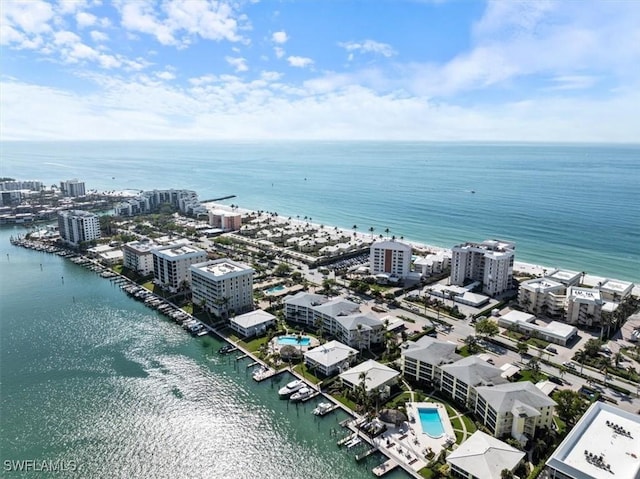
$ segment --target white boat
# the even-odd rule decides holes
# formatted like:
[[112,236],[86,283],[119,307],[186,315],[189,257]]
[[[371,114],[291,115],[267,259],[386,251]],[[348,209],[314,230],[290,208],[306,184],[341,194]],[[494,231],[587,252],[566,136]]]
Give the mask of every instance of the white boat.
[[295,402],[296,401],[301,401],[309,397],[314,391],[310,388],[305,386],[305,387],[300,388],[298,391],[291,395],[290,400]]
[[295,380],[290,382],[286,385],[284,387],[280,388],[278,392],[280,396],[285,396],[286,398],[304,386],[304,382],[301,380]]
[[252,374],[252,376],[254,380],[258,381],[264,377],[269,371],[269,369],[264,365],[259,368],[255,369]]
[[322,402],[318,404],[316,408],[312,411],[314,415],[317,415],[322,416],[329,412],[333,407],[333,404],[328,402]]

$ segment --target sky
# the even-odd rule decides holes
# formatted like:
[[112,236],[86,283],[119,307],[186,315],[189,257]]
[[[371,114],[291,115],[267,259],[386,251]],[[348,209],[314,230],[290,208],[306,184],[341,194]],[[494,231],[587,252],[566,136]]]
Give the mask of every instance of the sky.
[[134,0],[20,1],[4,0],[0,2],[0,140],[268,140],[275,139],[584,142],[637,143],[640,139],[640,0],[617,1],[477,0]]

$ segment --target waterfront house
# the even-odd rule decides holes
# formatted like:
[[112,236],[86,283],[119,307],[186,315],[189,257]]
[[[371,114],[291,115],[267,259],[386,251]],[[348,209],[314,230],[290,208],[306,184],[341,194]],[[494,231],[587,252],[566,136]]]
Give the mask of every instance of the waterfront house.
[[391,386],[395,385],[398,381],[401,373],[393,369],[374,360],[368,360],[340,374],[339,376],[343,384],[353,390],[363,386],[365,390],[368,394],[377,393],[381,393],[383,397],[388,396]]
[[333,340],[309,350],[304,353],[304,360],[308,369],[322,374],[327,377],[339,372],[345,371],[355,359],[357,354],[357,350],[335,340]]
[[263,310],[255,310],[230,318],[230,327],[241,336],[246,338],[260,335],[265,333],[270,326],[275,326],[277,317]]
[[468,479],[501,479],[503,470],[514,472],[524,459],[525,453],[481,431],[477,431],[461,444],[445,460],[450,465],[453,477]]

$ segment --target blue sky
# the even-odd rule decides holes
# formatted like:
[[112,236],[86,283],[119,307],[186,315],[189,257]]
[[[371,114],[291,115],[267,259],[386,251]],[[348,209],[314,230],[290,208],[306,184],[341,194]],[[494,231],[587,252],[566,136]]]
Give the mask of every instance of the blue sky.
[[375,139],[445,141],[516,141],[639,142],[640,131],[640,1],[454,0],[181,0],[135,0],[21,1],[1,0],[0,13],[0,140],[98,139],[336,139]]

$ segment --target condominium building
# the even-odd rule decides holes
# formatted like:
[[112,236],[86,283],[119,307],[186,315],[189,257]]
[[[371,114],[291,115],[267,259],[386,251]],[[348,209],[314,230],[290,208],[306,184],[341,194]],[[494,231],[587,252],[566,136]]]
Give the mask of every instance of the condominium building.
[[219,259],[190,265],[192,287],[192,300],[194,304],[198,305],[220,317],[226,316],[229,312],[242,313],[253,310],[254,305],[253,298],[253,275],[255,271],[248,265],[227,259]]
[[422,277],[428,277],[432,275],[443,273],[451,264],[451,252],[447,251],[441,251],[434,254],[430,254],[426,256],[421,256],[414,261],[414,264],[416,271],[420,272]]
[[578,286],[584,273],[568,270],[557,269],[546,272],[545,277],[550,280],[561,283],[567,287],[572,286]]
[[61,181],[60,184],[60,188],[63,196],[68,197],[78,197],[86,195],[85,187],[85,183],[80,181],[77,179],[71,179],[73,180]]
[[490,386],[476,386],[476,401],[473,408],[477,419],[496,437],[511,436],[524,445],[530,439],[534,437],[537,428],[552,427],[553,413],[556,403],[532,383],[528,381],[507,383]]
[[288,321],[297,322],[313,328],[322,329],[324,333],[332,336],[342,343],[358,349],[368,348],[372,345],[383,342],[384,326],[383,321],[369,314],[361,313],[357,304],[341,298],[328,299],[323,295],[300,292],[292,296],[287,297],[284,301],[285,310],[285,316]]
[[466,243],[452,247],[451,274],[451,283],[457,285],[464,285],[466,281],[473,280],[482,282],[482,292],[491,296],[503,293],[512,287],[513,268],[515,253],[515,243],[496,240],[487,240],[481,243]]
[[402,279],[406,277],[410,271],[411,261],[412,247],[408,244],[398,241],[392,240],[390,241],[382,241],[373,243],[370,248],[370,271],[372,275],[377,275],[381,274]]
[[192,264],[201,263],[207,259],[207,255],[205,251],[191,245],[179,244],[181,245],[171,245],[165,246],[152,250],[154,266],[154,282],[164,288],[172,292],[175,292],[191,285],[191,272],[189,268]]
[[241,214],[222,210],[210,210],[208,213],[210,226],[221,229],[224,231],[239,231],[242,226],[242,221]]
[[563,316],[564,310],[564,305],[566,297],[566,286],[562,283],[546,278],[536,278],[530,280],[524,281],[520,284],[518,292],[518,299],[519,305],[529,313],[555,317]]
[[601,292],[597,289],[577,287],[568,287],[565,305],[566,310],[565,321],[570,324],[574,325],[590,327],[600,325],[602,320],[602,311],[604,302],[602,298]]
[[603,402],[595,401],[571,430],[546,462],[546,477],[553,479],[638,479],[640,475],[640,416]]
[[409,379],[416,381],[423,381],[431,383],[437,378],[439,380],[442,374],[441,366],[445,364],[450,364],[455,362],[463,357],[456,353],[457,344],[450,342],[438,340],[427,336],[423,336],[417,342],[407,341],[407,348],[402,350],[401,355],[401,369],[404,376]]
[[161,246],[156,243],[149,240],[143,241],[135,241],[127,243],[122,246],[123,256],[123,266],[128,269],[137,273],[142,276],[146,276],[152,274],[154,270],[154,263],[152,250]]
[[476,396],[476,388],[479,386],[504,384],[508,381],[502,377],[502,370],[490,364],[476,356],[470,356],[459,360],[454,363],[441,366],[442,374],[439,388],[459,403],[471,407],[475,404]]
[[452,477],[466,479],[501,479],[505,469],[513,473],[524,459],[526,453],[515,448],[481,431],[477,431],[467,439],[454,451],[446,457],[446,461],[451,467]]
[[182,213],[194,215],[207,214],[206,208],[200,204],[197,193],[192,190],[159,190],[145,191],[133,198],[129,198],[115,206],[115,214],[119,216],[131,216],[148,213],[159,209],[163,204],[167,204],[177,209]]
[[28,190],[31,191],[40,191],[43,187],[43,182],[36,180],[9,180],[0,182],[0,191]]
[[538,324],[535,321],[535,316],[531,314],[514,310],[498,317],[498,325],[505,328],[510,329],[515,328],[515,330],[546,341],[565,346],[579,333],[576,327],[562,322],[554,321]]
[[357,350],[337,341],[333,340],[309,350],[304,353],[304,359],[308,369],[321,374],[327,377],[347,370],[352,362],[357,358]]
[[633,283],[629,282],[607,279],[599,285],[598,289],[600,290],[603,300],[619,303],[628,297],[631,293],[634,287]]
[[100,238],[101,236],[99,217],[95,214],[79,210],[67,210],[58,213],[58,226],[60,235],[63,241],[73,246],[77,246],[84,242],[92,241]]

